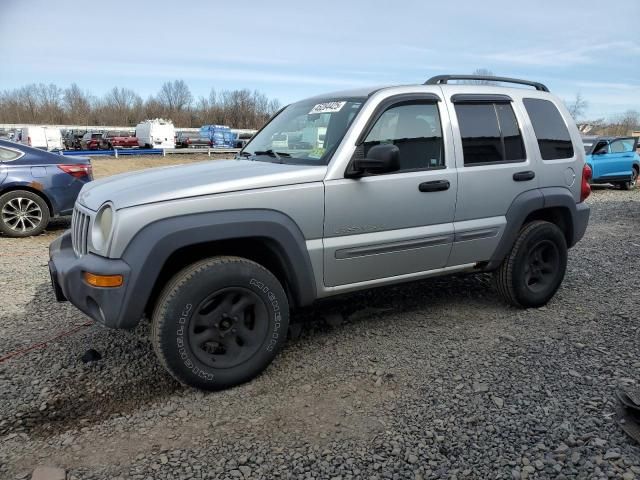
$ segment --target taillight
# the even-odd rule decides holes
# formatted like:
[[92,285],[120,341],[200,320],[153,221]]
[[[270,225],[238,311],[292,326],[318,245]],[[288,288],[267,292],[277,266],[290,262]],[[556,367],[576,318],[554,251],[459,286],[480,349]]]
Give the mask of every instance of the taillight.
[[28,136],[27,139],[28,146],[31,146],[32,144],[32,142],[30,136]]
[[92,168],[91,164],[74,164],[70,165],[62,164],[57,166],[58,168],[76,178],[82,178],[86,176],[90,176],[92,173]]
[[591,191],[590,181],[592,177],[592,171],[591,167],[586,163],[583,168],[581,189],[580,202],[582,202],[590,195]]

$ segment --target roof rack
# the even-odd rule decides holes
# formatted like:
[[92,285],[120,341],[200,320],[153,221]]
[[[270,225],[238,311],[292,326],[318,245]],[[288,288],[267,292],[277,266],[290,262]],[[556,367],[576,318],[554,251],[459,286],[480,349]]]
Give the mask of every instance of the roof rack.
[[540,91],[549,92],[548,88],[542,83],[525,80],[505,77],[478,75],[440,75],[429,78],[424,84],[427,85],[446,84],[451,80],[472,80],[487,81],[511,83],[526,85],[534,87],[536,90]]

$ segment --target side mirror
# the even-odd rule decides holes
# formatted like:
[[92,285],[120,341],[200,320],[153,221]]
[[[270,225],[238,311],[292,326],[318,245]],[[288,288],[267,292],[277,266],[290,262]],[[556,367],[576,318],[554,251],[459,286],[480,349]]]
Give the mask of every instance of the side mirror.
[[399,161],[399,148],[391,144],[379,144],[371,148],[368,153],[366,158],[362,159],[354,159],[352,166],[352,173],[349,177],[356,177],[366,173],[379,174],[391,172],[399,170],[400,166]]

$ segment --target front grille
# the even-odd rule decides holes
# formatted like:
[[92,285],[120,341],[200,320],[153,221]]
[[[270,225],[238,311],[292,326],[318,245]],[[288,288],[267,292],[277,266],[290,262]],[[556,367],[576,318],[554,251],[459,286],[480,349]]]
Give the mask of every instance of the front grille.
[[77,256],[82,256],[87,253],[88,245],[88,237],[91,219],[91,216],[81,210],[76,206],[73,211],[71,227],[72,233],[72,243],[74,251]]

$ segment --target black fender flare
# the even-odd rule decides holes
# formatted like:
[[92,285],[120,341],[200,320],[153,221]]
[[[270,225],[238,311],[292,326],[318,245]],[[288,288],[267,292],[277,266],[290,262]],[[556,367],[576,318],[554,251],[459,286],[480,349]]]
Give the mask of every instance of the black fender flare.
[[533,213],[539,210],[556,207],[566,208],[570,215],[567,236],[567,244],[570,248],[581,239],[585,232],[589,216],[589,207],[583,203],[577,204],[572,192],[568,188],[560,187],[544,187],[523,192],[514,199],[506,214],[506,227],[501,239],[494,253],[486,267],[486,270],[492,270],[498,267],[502,261],[508,254],[512,247],[526,218]]
[[155,285],[165,263],[173,253],[183,248],[216,241],[242,239],[262,239],[269,242],[270,246],[275,249],[289,281],[289,287],[297,305],[308,305],[316,299],[316,288],[313,269],[306,246],[306,241],[297,224],[288,216],[278,211],[265,209],[246,209],[240,210],[209,212],[172,217],[156,221],[142,228],[133,238],[125,249],[122,258],[131,268],[130,286],[124,298],[125,311],[121,320],[123,328],[130,328],[135,326],[141,317]]

